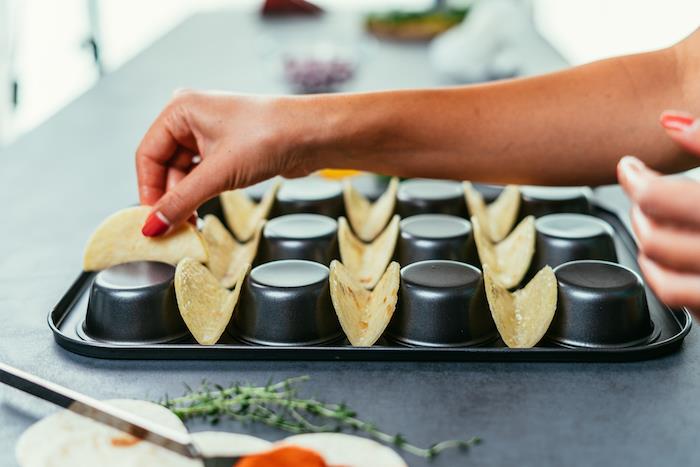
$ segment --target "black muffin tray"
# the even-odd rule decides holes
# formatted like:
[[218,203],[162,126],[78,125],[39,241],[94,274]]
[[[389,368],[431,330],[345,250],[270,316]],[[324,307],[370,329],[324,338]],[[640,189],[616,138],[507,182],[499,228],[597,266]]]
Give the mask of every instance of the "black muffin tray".
[[[383,337],[370,348],[352,347],[344,338],[318,345],[293,346],[280,346],[260,345],[243,340],[225,332],[217,344],[210,346],[198,345],[190,335],[165,343],[141,343],[119,344],[93,339],[87,336],[83,329],[91,287],[96,273],[82,272],[48,316],[48,323],[58,344],[71,352],[92,357],[114,359],[210,359],[233,360],[337,360],[386,361],[600,361],[618,362],[650,359],[678,350],[691,327],[692,320],[687,309],[671,309],[665,306],[645,287],[646,298],[653,327],[652,337],[642,343],[625,347],[571,347],[544,339],[536,347],[525,349],[507,348],[500,338],[487,340],[468,347],[436,347],[403,345]],[[640,271],[636,262],[637,249],[634,240],[620,219],[612,212],[599,205],[593,197],[590,214],[607,222],[613,228],[613,236],[618,263],[634,271]],[[201,210],[220,215],[220,208],[210,203]]]

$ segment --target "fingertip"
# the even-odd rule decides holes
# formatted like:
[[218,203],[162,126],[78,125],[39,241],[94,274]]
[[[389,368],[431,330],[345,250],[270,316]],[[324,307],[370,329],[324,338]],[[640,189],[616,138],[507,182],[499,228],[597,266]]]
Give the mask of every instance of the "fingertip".
[[626,173],[631,170],[633,171],[642,169],[647,166],[638,158],[632,155],[624,155],[619,161],[617,167],[619,172]]
[[691,120],[691,121],[695,118],[693,114],[688,111],[683,110],[679,109],[665,109],[660,115],[660,122],[667,118],[676,118],[680,119]]
[[640,251],[637,255],[637,262],[641,270],[643,267],[643,263],[645,263],[646,259],[645,255]]
[[630,155],[628,155],[621,158],[617,166],[617,173],[618,179],[623,188],[631,197],[637,192],[636,191],[640,190],[645,183],[646,167],[642,161],[635,157]]
[[660,118],[660,122],[669,137],[685,148],[696,154],[700,154],[700,120],[686,112],[674,111],[665,111]]
[[659,275],[661,271],[657,265],[643,253],[641,251],[638,255],[637,261],[641,271],[645,279],[650,287],[655,290],[657,285],[659,281]]
[[638,204],[634,204],[630,210],[630,219],[636,232],[638,230],[638,224],[640,219],[640,215],[642,214],[641,210]]
[[676,110],[666,110],[660,115],[659,122],[666,130],[673,131],[685,131],[694,124],[696,120],[694,116],[686,111]]
[[220,193],[216,186],[224,176],[217,167],[210,164],[202,163],[194,168],[169,189],[156,203],[154,210],[160,212],[174,226],[178,226],[182,223],[187,222],[200,206],[207,200]]
[[654,243],[654,233],[655,225],[649,217],[644,213],[639,205],[633,205],[630,215],[633,228],[637,238],[638,247],[641,253],[648,254]]
[[616,169],[618,182],[625,192],[629,195],[630,188],[626,174],[626,168],[624,164],[622,158],[618,163]]
[[696,295],[691,288],[687,287],[688,279],[692,280],[692,276],[669,269],[657,263],[644,254],[640,253],[638,257],[638,263],[641,271],[647,284],[652,290],[658,299],[671,308],[682,307],[688,305],[690,300]]
[[645,164],[640,159],[635,156],[631,155],[625,155],[620,159],[619,163],[626,166],[641,167],[645,167]]
[[[170,227],[178,226],[183,223],[188,222],[196,226],[197,224],[197,213],[195,208],[200,204],[195,202],[198,199],[190,189],[192,180],[185,177],[181,182],[176,185],[170,190],[164,194],[162,198],[156,204],[154,210]],[[191,184],[186,183],[187,179]]]
[[141,230],[142,234],[147,237],[157,237],[163,235],[169,230],[171,223],[160,211],[153,211],[147,218]]

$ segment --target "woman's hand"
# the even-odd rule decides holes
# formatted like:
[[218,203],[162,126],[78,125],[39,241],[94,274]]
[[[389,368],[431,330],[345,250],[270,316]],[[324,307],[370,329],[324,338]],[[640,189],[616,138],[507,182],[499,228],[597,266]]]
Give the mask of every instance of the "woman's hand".
[[152,205],[154,209],[141,230],[145,236],[157,236],[190,217],[198,206],[208,199],[223,191],[250,185],[278,174],[291,177],[304,175],[316,169],[309,152],[300,150],[305,135],[295,133],[298,119],[291,99],[242,96],[185,91],[178,92],[157,118],[144,137],[136,152],[136,166],[141,204]]
[[[685,179],[663,177],[658,173],[648,168],[636,157],[626,156],[618,163],[618,179],[633,202],[631,217],[634,230],[637,236],[640,251],[639,263],[647,282],[663,302],[673,307],[685,306],[700,311],[700,183]],[[677,112],[667,112],[662,115],[661,122],[670,137],[689,152],[700,155],[700,122],[688,114]]]

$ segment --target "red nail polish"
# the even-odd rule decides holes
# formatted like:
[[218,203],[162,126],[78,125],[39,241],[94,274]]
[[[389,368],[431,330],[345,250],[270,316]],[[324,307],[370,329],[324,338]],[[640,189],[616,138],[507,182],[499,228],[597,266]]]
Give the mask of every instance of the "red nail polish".
[[196,226],[197,226],[198,213],[197,213],[196,209],[193,214],[188,218],[188,222],[193,225]]
[[153,237],[161,235],[167,231],[170,226],[169,221],[161,213],[156,211],[150,214],[146,220],[142,229],[142,235],[149,237]]
[[669,130],[680,131],[684,131],[688,129],[692,126],[695,121],[694,117],[689,117],[684,115],[668,114],[664,114],[661,118],[661,125],[665,128]]

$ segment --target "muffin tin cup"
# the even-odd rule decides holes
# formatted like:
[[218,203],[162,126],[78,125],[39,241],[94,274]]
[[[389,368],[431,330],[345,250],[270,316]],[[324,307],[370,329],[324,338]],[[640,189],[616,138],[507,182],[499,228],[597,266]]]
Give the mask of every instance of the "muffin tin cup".
[[283,178],[279,176],[276,176],[271,178],[255,184],[245,188],[245,192],[250,199],[256,203],[260,202],[268,191],[273,188],[276,184],[283,180]]
[[402,268],[400,294],[397,309],[388,327],[386,335],[389,339],[404,345],[427,347],[454,347],[477,346],[495,340],[497,336],[496,328],[489,311],[481,272],[473,266],[455,261],[432,260],[414,263]]
[[630,269],[612,262],[589,260],[567,262],[554,269],[558,284],[558,299],[557,310],[546,335],[548,340],[562,346],[590,348],[621,348],[634,346],[654,341],[660,333],[651,319],[644,286],[642,280],[638,274]]
[[538,217],[558,213],[568,213],[591,214],[592,208],[590,200],[591,194],[591,190],[586,187],[551,187],[529,186],[521,186],[521,206],[519,218],[521,219],[531,215]]
[[317,345],[337,340],[341,337],[342,332],[331,302],[328,282],[329,270],[326,266],[315,262],[300,260],[282,260],[264,264],[254,268],[248,276],[244,285],[238,308],[229,326],[229,334],[246,342],[268,346],[302,346]]
[[536,246],[531,269],[531,276],[546,265],[555,267],[568,262],[578,260],[597,260],[618,262],[612,227],[604,221],[590,215],[565,213],[567,214],[551,214],[538,218],[536,222]]
[[337,238],[337,220],[317,214],[291,214],[272,219],[265,225],[259,254],[256,259],[256,264],[285,259],[298,259],[318,262],[328,266],[332,260],[339,257]]
[[91,285],[86,316],[78,331],[84,338],[106,342],[122,344],[140,344],[172,342],[187,336],[188,332],[179,312],[173,284],[175,268],[168,264],[146,261],[118,265],[99,272]]
[[345,214],[344,202],[342,192],[342,186],[339,182],[315,177],[308,177],[298,179],[286,180],[278,191],[276,201],[272,209],[271,218],[291,214],[302,214],[307,213],[323,215],[336,219]]
[[[576,257],[576,261],[562,264],[556,269],[560,287],[559,308],[544,339],[533,349],[508,349],[498,337],[483,298],[462,298],[461,313],[450,314],[449,294],[434,294],[432,290],[455,289],[437,275],[431,274],[433,286],[410,284],[405,272],[399,291],[399,301],[392,320],[383,337],[371,348],[352,347],[343,336],[324,285],[319,292],[313,280],[298,287],[271,285],[254,274],[243,285],[239,302],[227,331],[216,345],[206,346],[196,344],[183,325],[170,292],[140,309],[147,309],[148,316],[140,317],[138,305],[119,306],[118,313],[109,313],[108,302],[117,303],[116,294],[98,285],[92,291],[95,278],[105,272],[82,272],[48,315],[48,323],[58,344],[69,351],[96,358],[150,359],[303,360],[419,361],[580,362],[613,362],[645,360],[677,351],[691,327],[692,318],[687,309],[671,309],[659,301],[649,288],[645,289],[646,306],[639,291],[638,279],[624,268],[608,266],[615,271],[602,274],[589,271],[566,272],[570,264],[581,263],[586,256],[605,257],[600,248],[588,245],[576,254],[583,241],[577,237],[575,247],[566,246],[561,249],[568,254],[537,261],[555,264]],[[613,212],[594,204],[592,214],[613,227],[617,262],[637,271],[635,241],[625,226]],[[138,280],[139,273],[128,279],[138,284],[121,284],[116,289],[155,287],[161,280]],[[200,215],[207,213],[221,214],[217,198],[198,209]],[[327,281],[327,271],[313,262],[323,281]],[[263,262],[263,238],[255,262]],[[538,249],[542,254],[547,239],[540,237]],[[597,284],[580,282],[598,276]],[[295,288],[310,290],[310,294],[294,292]],[[429,303],[445,303],[434,307],[431,315]],[[435,325],[436,318],[450,325]],[[421,263],[404,265],[405,271]],[[120,303],[125,303],[127,295],[118,297]],[[561,209],[555,205],[544,211]],[[562,230],[573,230],[571,223]],[[551,244],[546,249],[557,251]]]
[[460,182],[445,180],[419,179],[409,179],[400,183],[397,193],[397,199],[396,212],[403,218],[421,214],[442,214],[465,217],[467,212],[463,188]]
[[400,224],[401,229],[395,256],[400,265],[405,266],[416,262],[428,260],[449,260],[470,263],[476,262],[478,258],[474,241],[470,222],[463,218],[449,215],[435,214],[425,214],[408,217],[402,220]]

